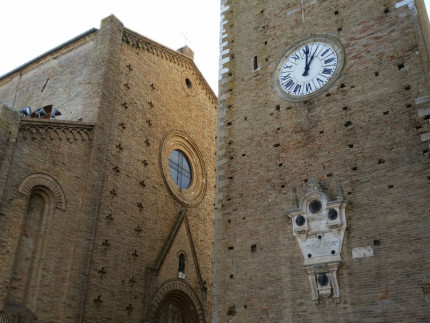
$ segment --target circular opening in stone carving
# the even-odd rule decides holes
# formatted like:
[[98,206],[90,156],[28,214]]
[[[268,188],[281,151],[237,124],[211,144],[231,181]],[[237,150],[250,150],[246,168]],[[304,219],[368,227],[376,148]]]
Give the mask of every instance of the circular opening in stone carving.
[[302,226],[304,225],[306,221],[305,217],[301,216],[303,215],[298,215],[296,219],[296,221],[295,221],[297,226]]
[[190,89],[192,88],[192,83],[189,78],[186,78],[185,82],[187,87]]
[[169,159],[169,166],[170,174],[174,182],[182,189],[187,189],[190,185],[192,177],[192,171],[188,159],[184,153],[180,150],[175,149],[171,153]]
[[325,274],[319,274],[318,277],[318,281],[319,285],[323,287],[323,286],[327,286],[329,281],[327,275]]
[[311,213],[317,213],[321,210],[322,206],[322,205],[321,201],[317,200],[312,200],[314,201],[311,201],[309,205],[309,209]]
[[338,212],[334,209],[329,209],[328,214],[328,219],[331,220],[335,220],[337,218],[338,214]]

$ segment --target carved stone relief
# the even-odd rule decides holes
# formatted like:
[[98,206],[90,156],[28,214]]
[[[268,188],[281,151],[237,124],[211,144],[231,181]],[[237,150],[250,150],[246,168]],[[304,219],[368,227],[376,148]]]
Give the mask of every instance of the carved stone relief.
[[331,200],[328,194],[324,192],[318,180],[311,177],[307,182],[304,196],[302,198],[299,203],[295,189],[293,190],[292,205],[291,209],[286,214],[291,218],[293,225],[293,234],[296,238],[305,261],[301,267],[307,272],[312,294],[312,298],[315,302],[319,301],[321,297],[332,297],[338,303],[340,295],[337,277],[337,272],[342,264],[341,259],[341,252],[346,224],[345,209],[347,201],[343,199],[343,190],[339,182],[337,186],[337,195],[335,200]]

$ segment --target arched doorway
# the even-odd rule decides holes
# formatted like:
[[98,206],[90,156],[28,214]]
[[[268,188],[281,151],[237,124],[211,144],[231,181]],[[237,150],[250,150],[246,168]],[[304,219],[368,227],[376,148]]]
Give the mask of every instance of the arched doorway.
[[163,284],[157,292],[153,300],[152,304],[150,317],[152,321],[159,323],[204,323],[205,321],[203,310],[200,301],[192,288],[184,282],[179,280],[172,280]]
[[194,305],[186,294],[180,291],[173,291],[167,294],[159,306],[155,314],[155,321],[159,323],[195,323],[199,322],[198,318],[198,314],[196,309]]

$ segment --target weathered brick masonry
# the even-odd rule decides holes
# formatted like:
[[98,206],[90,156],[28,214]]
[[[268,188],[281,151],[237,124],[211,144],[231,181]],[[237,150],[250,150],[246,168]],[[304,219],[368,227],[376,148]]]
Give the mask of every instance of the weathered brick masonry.
[[[428,245],[430,241],[429,218],[430,183],[429,162],[429,53],[428,20],[423,1],[321,1],[238,1],[222,0],[221,5],[221,48],[217,154],[217,183],[215,225],[213,322],[421,322],[430,320],[429,300],[430,268]],[[286,212],[294,207],[293,191],[295,187],[299,201],[305,194],[305,183],[311,177],[317,178],[332,199],[336,199],[338,180],[343,188],[343,198],[348,201],[346,209],[346,230],[341,253],[342,265],[337,273],[340,292],[339,304],[330,297],[313,302],[307,273],[301,268],[304,259],[293,233],[293,225]],[[322,94],[305,102],[291,103],[280,99],[273,90],[272,73],[285,50],[295,42],[314,34],[331,34],[340,40],[345,51],[345,65],[337,81]],[[363,257],[355,256],[359,250],[367,250]]]
[[[55,322],[135,322],[161,320],[169,316],[180,320],[205,322],[210,320],[211,306],[213,222],[213,207],[215,180],[216,97],[193,62],[193,52],[186,47],[178,53],[125,28],[114,16],[103,19],[100,30],[92,30],[17,69],[0,79],[0,130],[1,134],[0,215],[0,310],[11,315]],[[183,151],[191,165],[192,179],[188,188],[180,190],[170,175],[168,161],[172,149]],[[22,117],[17,111],[28,105],[34,109],[51,104],[62,112],[55,119]],[[185,259],[185,268],[178,274],[179,259]]]

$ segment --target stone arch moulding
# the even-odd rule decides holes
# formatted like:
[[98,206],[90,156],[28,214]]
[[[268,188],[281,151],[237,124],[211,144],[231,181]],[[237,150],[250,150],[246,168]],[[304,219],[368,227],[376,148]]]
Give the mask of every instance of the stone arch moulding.
[[63,189],[57,181],[51,177],[45,174],[32,174],[25,178],[20,185],[18,191],[26,195],[26,196],[30,196],[31,192],[35,187],[42,186],[47,188],[52,191],[54,197],[55,207],[65,211],[66,204],[65,199],[65,195]]
[[205,318],[203,308],[200,301],[198,297],[192,288],[185,282],[181,280],[173,279],[167,281],[158,289],[153,298],[151,303],[150,314],[150,319],[153,320],[155,319],[156,313],[162,303],[169,294],[169,293],[177,291],[181,292],[188,296],[189,300],[193,303],[198,315],[198,323],[205,323]]

